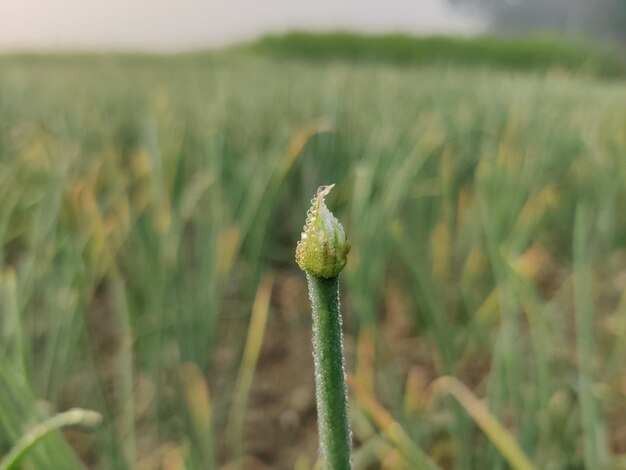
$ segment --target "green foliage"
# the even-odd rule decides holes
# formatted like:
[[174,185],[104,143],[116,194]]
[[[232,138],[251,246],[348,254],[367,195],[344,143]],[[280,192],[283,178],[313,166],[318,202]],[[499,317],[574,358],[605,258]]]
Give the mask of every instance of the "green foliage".
[[549,37],[527,38],[497,38],[488,36],[467,38],[457,38],[440,36],[418,37],[401,34],[374,36],[345,32],[323,33],[292,32],[282,35],[266,36],[250,46],[253,51],[281,58],[322,61],[337,60],[357,62],[373,62],[403,65],[421,65],[428,64],[485,67],[494,67],[511,70],[534,70],[543,71],[558,67],[573,72],[584,72],[608,77],[623,76],[626,72],[624,64],[610,54],[605,53],[598,47],[572,43]]
[[[524,74],[456,66],[399,67],[391,63],[297,62],[236,54],[192,57],[3,57],[0,63],[0,454],[6,453],[23,434],[49,416],[75,406],[100,411],[104,424],[73,447],[84,461],[100,468],[127,468],[138,461],[158,468],[159,449],[172,449],[190,470],[221,466],[228,461],[225,425],[240,356],[215,356],[216,350],[240,351],[245,341],[247,320],[262,272],[277,269],[301,278],[292,258],[310,195],[322,182],[337,182],[333,203],[353,245],[341,280],[347,288],[343,309],[349,336],[348,371],[375,368],[372,391],[389,412],[372,405],[383,433],[362,416],[360,401],[351,402],[358,442],[370,442],[393,458],[395,442],[411,443],[439,463],[454,462],[457,468],[506,468],[498,447],[476,429],[464,410],[449,403],[429,404],[417,377],[455,376],[469,386],[510,433],[533,464],[543,469],[583,468],[586,462],[603,462],[617,451],[618,425],[606,415],[625,413],[621,382],[626,372],[623,273],[626,239],[625,82],[597,81],[586,75],[532,72]],[[25,457],[25,468],[74,468],[80,465],[64,438],[53,432]],[[354,337],[365,343],[363,331],[373,331],[372,357],[354,353]],[[309,329],[305,306],[297,320]]]
[[55,431],[58,426],[42,427],[39,423],[45,419],[45,414],[43,410],[37,408],[37,400],[32,391],[24,381],[24,375],[13,369],[13,364],[7,363],[4,358],[0,358],[0,453],[4,456],[0,460],[0,467],[4,470],[19,468],[19,459],[27,456],[31,464],[42,469],[51,467],[60,468],[65,468],[69,470],[80,469],[82,465],[59,433]]
[[[11,450],[0,462],[0,469],[5,470],[9,470],[20,468],[21,461],[27,455],[32,453],[34,448],[46,437],[64,427],[79,425],[89,427],[93,427],[99,425],[101,421],[101,415],[92,411],[75,408],[58,414],[47,419],[34,427],[23,436],[17,442]],[[78,462],[72,462],[71,456],[68,452],[68,458],[69,462],[64,462],[64,465],[76,465]],[[59,442],[57,446],[62,449],[63,444]],[[50,461],[47,465],[51,465]]]

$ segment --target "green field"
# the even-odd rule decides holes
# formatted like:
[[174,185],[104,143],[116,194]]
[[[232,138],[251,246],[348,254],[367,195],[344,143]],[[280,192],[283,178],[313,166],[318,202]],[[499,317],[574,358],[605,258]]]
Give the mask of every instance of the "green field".
[[[103,413],[103,423],[94,430],[72,428],[50,434],[28,451],[22,468],[45,469],[118,468],[206,469],[262,462],[271,468],[313,468],[317,455],[310,347],[310,317],[304,277],[292,260],[310,198],[320,184],[338,184],[328,203],[345,227],[353,245],[342,281],[356,468],[412,468],[419,449],[445,469],[520,469],[519,450],[539,469],[626,469],[626,81],[552,68],[525,72],[447,63],[401,65],[376,61],[306,60],[240,50],[228,53],[159,57],[4,56],[0,64],[0,456],[24,434],[53,414],[78,406]],[[434,380],[453,375],[474,394],[450,379]]]

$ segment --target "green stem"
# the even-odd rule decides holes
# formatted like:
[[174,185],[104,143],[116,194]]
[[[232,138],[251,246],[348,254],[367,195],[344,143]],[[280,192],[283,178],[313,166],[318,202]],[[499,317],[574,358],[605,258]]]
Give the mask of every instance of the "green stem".
[[313,342],[319,439],[325,468],[331,470],[351,469],[350,450],[351,433],[348,415],[347,392],[344,362],[343,342],[339,304],[338,276],[328,278],[318,277],[307,272],[307,278],[313,313]]

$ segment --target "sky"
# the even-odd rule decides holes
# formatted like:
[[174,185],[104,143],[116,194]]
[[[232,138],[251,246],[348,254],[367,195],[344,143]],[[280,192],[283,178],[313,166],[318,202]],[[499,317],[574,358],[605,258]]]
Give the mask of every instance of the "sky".
[[443,0],[159,0],[0,0],[0,50],[152,50],[171,51],[221,46],[253,38],[265,33],[286,31],[292,29],[346,29],[373,32],[401,31],[418,34],[439,33],[470,33],[481,29],[480,21],[461,15]]

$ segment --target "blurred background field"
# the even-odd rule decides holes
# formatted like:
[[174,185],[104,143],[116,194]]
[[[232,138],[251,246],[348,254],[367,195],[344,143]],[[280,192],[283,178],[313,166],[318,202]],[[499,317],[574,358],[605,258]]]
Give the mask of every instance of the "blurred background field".
[[559,69],[607,77],[623,77],[626,72],[626,63],[621,57],[621,50],[619,46],[586,39],[564,41],[553,34],[528,37],[495,38],[491,36],[477,36],[461,38],[452,36],[413,36],[405,34],[367,35],[342,31],[319,34],[300,31],[279,35],[269,35],[251,44],[248,49],[278,58],[324,61],[340,60],[352,63],[364,61],[400,65],[427,65],[479,66],[509,70],[540,71]]
[[216,52],[179,54],[3,55],[0,59],[0,455],[8,452],[22,435],[52,415],[76,406],[101,412],[104,422],[93,430],[72,427],[46,436],[26,454],[19,468],[67,469],[84,467],[106,469],[313,468],[317,455],[309,308],[304,277],[292,260],[311,196],[320,184],[337,183],[329,204],[344,225],[353,245],[342,281],[356,468],[412,469],[421,450],[442,468],[471,469],[527,468],[525,460],[542,469],[626,469],[626,70],[619,51],[549,39],[460,39],[292,33]]

